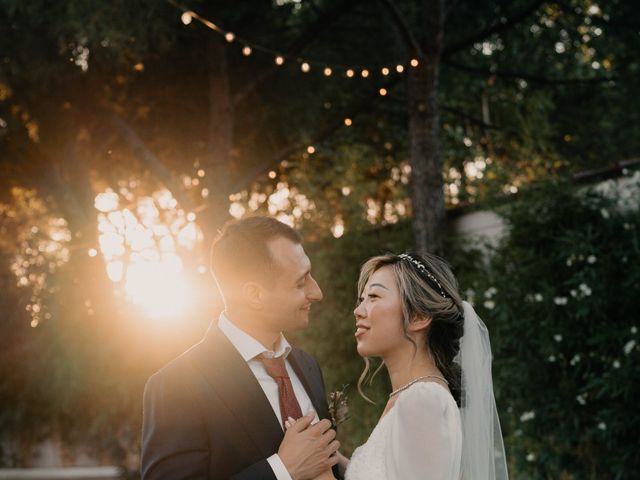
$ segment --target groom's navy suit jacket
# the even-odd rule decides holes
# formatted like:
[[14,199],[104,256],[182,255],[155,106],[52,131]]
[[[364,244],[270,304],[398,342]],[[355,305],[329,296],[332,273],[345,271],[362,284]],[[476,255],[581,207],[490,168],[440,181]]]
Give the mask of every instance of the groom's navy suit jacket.
[[[203,340],[153,375],[147,382],[144,395],[141,471],[143,480],[218,479],[250,480],[276,480],[275,476],[266,459],[276,453],[284,435],[278,420],[268,400],[250,368],[224,334],[213,322]],[[317,361],[310,355],[294,347],[288,359],[308,394],[320,418],[329,418],[323,377]]]

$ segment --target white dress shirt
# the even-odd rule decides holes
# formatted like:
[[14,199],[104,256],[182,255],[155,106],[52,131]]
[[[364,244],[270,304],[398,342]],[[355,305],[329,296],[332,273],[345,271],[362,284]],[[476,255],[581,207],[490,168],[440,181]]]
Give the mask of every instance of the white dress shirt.
[[[278,422],[282,427],[283,421],[280,410],[278,388],[277,382],[268,374],[263,364],[258,358],[261,354],[271,358],[284,357],[286,369],[291,380],[295,396],[300,406],[303,415],[313,412],[315,416],[314,423],[318,420],[318,416],[305,389],[287,359],[292,348],[282,333],[274,351],[268,349],[258,341],[233,323],[223,312],[219,316],[218,327],[233,345],[247,363],[260,385],[270,403]],[[290,475],[277,453],[266,459],[278,480],[292,480]]]

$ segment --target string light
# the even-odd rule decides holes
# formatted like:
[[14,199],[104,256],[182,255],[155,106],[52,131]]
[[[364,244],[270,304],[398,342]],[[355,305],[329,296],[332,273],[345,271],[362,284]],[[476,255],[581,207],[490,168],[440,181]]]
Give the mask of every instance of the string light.
[[[326,77],[331,76],[337,70],[344,71],[348,78],[354,78],[358,69],[361,78],[368,78],[371,74],[371,69],[363,67],[351,67],[343,65],[335,65],[329,66],[324,62],[312,62],[298,58],[288,57],[280,52],[257,44],[246,39],[237,37],[234,32],[224,30],[213,22],[188,9],[175,0],[167,0],[175,7],[183,11],[181,18],[183,24],[187,25],[196,20],[217,33],[223,36],[227,42],[231,43],[239,39],[244,45],[242,52],[244,56],[250,56],[254,50],[273,55],[275,60],[275,64],[279,66],[283,65],[287,59],[297,60],[301,65],[301,71],[307,74],[311,69],[312,65],[317,65]],[[384,77],[390,74],[390,67],[376,67],[374,71],[379,71]],[[405,67],[401,64],[397,64],[395,70],[399,73],[404,73]],[[417,59],[413,58],[409,63],[413,68],[419,64]]]
[[344,120],[344,124],[347,126],[351,126],[353,122],[352,123],[352,119],[348,118],[345,118]]
[[382,96],[386,96],[388,92],[387,93],[387,89],[383,88],[380,88],[379,90],[379,94]]
[[182,14],[181,19],[181,20],[184,25],[188,25],[192,22],[193,16],[192,18],[192,14],[190,11],[186,11]]
[[307,147],[307,151],[310,155],[311,154],[315,153],[315,147],[314,147],[310,145],[310,146]]

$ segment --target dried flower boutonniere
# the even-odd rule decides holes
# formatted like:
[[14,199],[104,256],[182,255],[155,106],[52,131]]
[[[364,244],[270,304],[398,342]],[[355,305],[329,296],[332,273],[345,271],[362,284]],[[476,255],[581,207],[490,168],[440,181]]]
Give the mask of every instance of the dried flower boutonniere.
[[329,411],[333,427],[335,430],[341,424],[349,418],[348,411],[348,398],[346,392],[348,385],[344,385],[341,390],[336,391],[329,393],[328,403]]

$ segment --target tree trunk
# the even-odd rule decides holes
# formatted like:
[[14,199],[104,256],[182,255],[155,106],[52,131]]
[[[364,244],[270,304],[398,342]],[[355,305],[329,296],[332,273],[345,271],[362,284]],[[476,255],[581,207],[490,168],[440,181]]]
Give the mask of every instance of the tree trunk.
[[444,0],[438,0],[431,2],[424,0],[423,5],[423,37],[421,42],[424,55],[416,68],[410,68],[408,82],[410,153],[410,161],[412,169],[411,193],[415,247],[418,251],[440,252],[442,245],[441,233],[444,216],[444,200],[442,166],[439,138],[439,129],[440,125],[437,96],[438,90],[440,60],[443,46],[444,10]]

